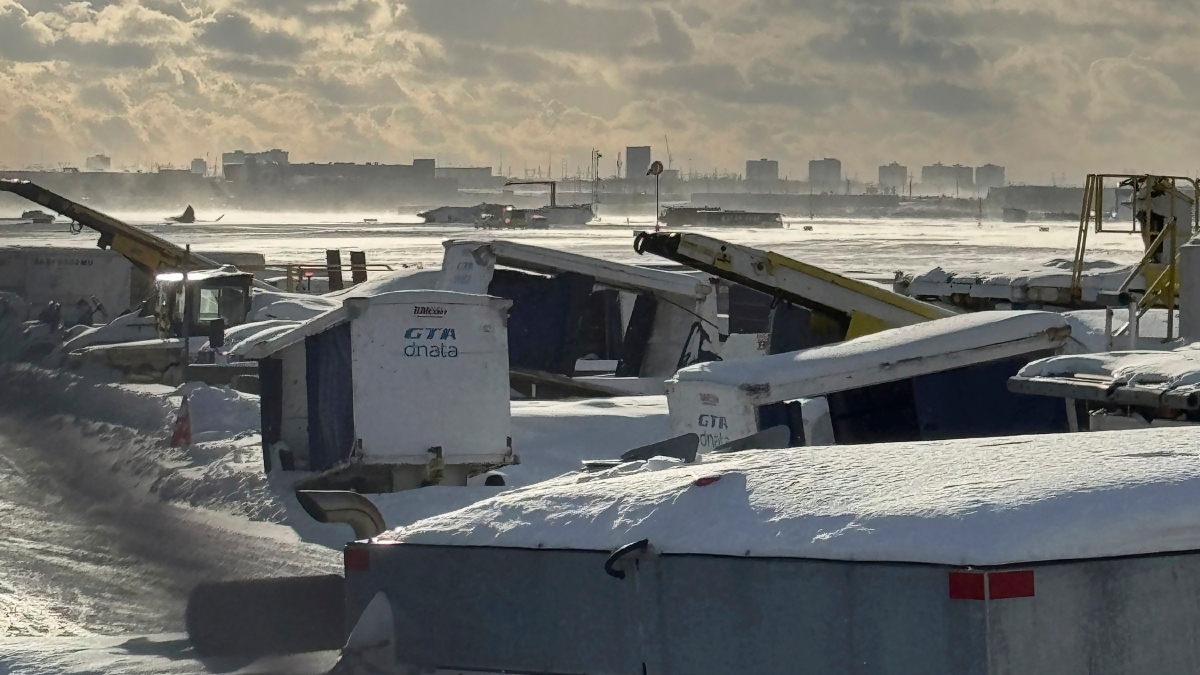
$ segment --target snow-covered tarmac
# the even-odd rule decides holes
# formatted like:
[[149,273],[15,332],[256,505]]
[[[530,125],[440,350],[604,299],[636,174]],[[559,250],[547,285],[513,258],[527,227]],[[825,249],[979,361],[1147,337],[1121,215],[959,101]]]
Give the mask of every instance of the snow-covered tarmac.
[[[653,227],[651,217],[605,217],[592,226],[545,230],[481,231],[473,228],[418,224],[413,214],[292,214],[232,212],[219,224],[163,225],[147,213],[116,213],[113,213],[172,241],[204,251],[264,252],[270,264],[323,263],[325,249],[364,250],[370,263],[417,263],[440,266],[443,240],[454,238],[501,238],[633,264],[657,264],[664,260],[636,255],[632,247],[633,232]],[[920,272],[938,265],[961,272],[1015,272],[1057,258],[1072,257],[1078,225],[1072,222],[1008,223],[997,221],[908,219],[785,219],[786,229],[727,228],[694,230],[741,244],[765,248],[837,271],[864,277],[890,279],[895,271]],[[69,234],[64,222],[50,225],[0,225],[0,245],[93,246],[95,233]],[[1143,248],[1139,236],[1107,233],[1089,236],[1089,259],[1105,259],[1127,264],[1136,262]],[[380,222],[364,223],[363,218],[376,218]]]

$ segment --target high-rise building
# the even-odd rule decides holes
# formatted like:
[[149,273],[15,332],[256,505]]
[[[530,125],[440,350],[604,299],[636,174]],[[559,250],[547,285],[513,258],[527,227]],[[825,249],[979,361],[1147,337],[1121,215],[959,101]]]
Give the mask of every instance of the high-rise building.
[[746,163],[745,178],[747,190],[774,190],[778,188],[779,178],[779,170],[778,161],[763,158],[759,160],[749,160]]
[[819,193],[834,193],[839,192],[842,180],[842,169],[840,160],[832,158],[826,158],[818,160],[809,160],[809,183],[813,191]]
[[908,171],[906,166],[900,165],[895,161],[890,164],[880,166],[878,170],[878,183],[881,190],[885,192],[896,193],[902,193],[907,189],[908,177]]
[[979,167],[975,170],[975,180],[976,186],[981,194],[986,194],[987,190],[994,187],[1003,187],[1005,184],[1005,167],[990,164]]
[[202,176],[207,175],[207,162],[201,158],[196,158],[191,161],[190,170],[191,174],[197,174]]
[[973,167],[965,166],[960,164],[956,164],[951,167],[953,180],[953,186],[956,196],[960,196],[963,192],[973,191],[975,186],[974,171]]
[[85,163],[85,168],[90,171],[108,171],[111,167],[111,159],[109,156],[102,154],[97,154],[86,158]]
[[640,177],[645,177],[652,161],[650,146],[631,146],[626,148],[625,163],[626,178],[630,180],[636,179]]

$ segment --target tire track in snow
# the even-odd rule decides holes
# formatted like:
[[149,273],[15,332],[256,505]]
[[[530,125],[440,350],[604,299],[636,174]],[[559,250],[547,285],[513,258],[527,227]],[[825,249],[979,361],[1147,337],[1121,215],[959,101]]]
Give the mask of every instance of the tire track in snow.
[[200,581],[327,573],[339,569],[338,552],[299,542],[288,528],[162,502],[119,468],[124,458],[119,436],[65,416],[37,417],[0,410],[0,579],[0,635],[160,632],[181,630],[187,595]]

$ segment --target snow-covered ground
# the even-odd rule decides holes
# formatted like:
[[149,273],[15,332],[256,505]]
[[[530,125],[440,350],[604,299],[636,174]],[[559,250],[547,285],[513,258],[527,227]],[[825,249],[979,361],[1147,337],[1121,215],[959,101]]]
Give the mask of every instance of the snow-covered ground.
[[[348,526],[316,524],[295,504],[290,477],[263,475],[257,397],[224,388],[189,383],[180,387],[114,384],[86,375],[9,365],[0,372],[0,634],[0,646],[0,673],[101,672],[208,672],[181,666],[168,638],[145,654],[128,648],[149,643],[102,637],[179,631],[188,592],[200,581],[250,577],[322,574],[339,571],[341,545],[353,538]],[[521,463],[503,469],[511,486],[526,486],[578,468],[582,459],[612,458],[631,448],[665,439],[669,433],[665,396],[584,401],[525,401],[513,403],[513,444]],[[374,497],[390,527],[402,526],[497,495],[500,487],[430,488]],[[181,400],[188,395],[193,441],[188,448],[172,448],[166,443]],[[172,660],[171,668],[155,668],[156,659]],[[106,664],[89,671],[84,665],[94,662]]]
[[[584,227],[484,232],[468,227],[417,224],[413,214],[271,214],[234,212],[218,224],[168,225],[146,220],[148,214],[115,214],[177,243],[208,251],[252,251],[265,253],[269,264],[323,263],[325,249],[364,250],[371,263],[418,263],[437,267],[442,261],[442,242],[447,239],[501,238],[628,263],[662,263],[661,258],[638,256],[632,249],[633,232],[653,227],[652,217],[603,217],[599,223]],[[761,229],[747,228],[701,229],[694,230],[741,244],[762,247],[854,276],[890,279],[895,271],[923,272],[936,266],[952,271],[1016,274],[1054,259],[1070,258],[1075,246],[1077,223],[1007,223],[996,221],[903,219],[787,219],[788,228]],[[46,226],[0,226],[0,245],[89,245],[95,237],[89,231],[73,237],[62,224]],[[1125,264],[1137,263],[1142,250],[1141,238],[1135,235],[1104,233],[1089,237],[1089,260],[1109,260]],[[379,218],[379,223],[362,223],[362,217]]]

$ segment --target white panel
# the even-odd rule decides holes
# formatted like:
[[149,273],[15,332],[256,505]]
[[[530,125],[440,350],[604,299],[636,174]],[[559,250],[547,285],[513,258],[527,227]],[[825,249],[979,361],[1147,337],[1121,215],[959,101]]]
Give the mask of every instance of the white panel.
[[130,308],[131,263],[116,252],[94,249],[14,248],[0,250],[0,287],[11,288],[19,294],[33,307],[54,300],[69,310],[80,300],[94,295],[104,306],[108,316],[96,316],[95,321],[110,320]]
[[308,412],[305,345],[303,340],[280,351],[278,355],[282,361],[281,439],[298,458],[304,458],[307,462],[308,452]]
[[730,441],[754,434],[758,431],[755,407],[734,388],[698,383],[676,383],[668,382],[666,390],[669,408],[669,419],[672,437],[695,432],[699,437],[699,453],[709,452]]
[[352,343],[355,429],[367,462],[424,464],[430,459],[429,448],[440,446],[447,464],[502,461],[507,453],[510,433],[508,351],[506,321],[508,302],[484,296],[438,291],[408,291],[350,300]]

